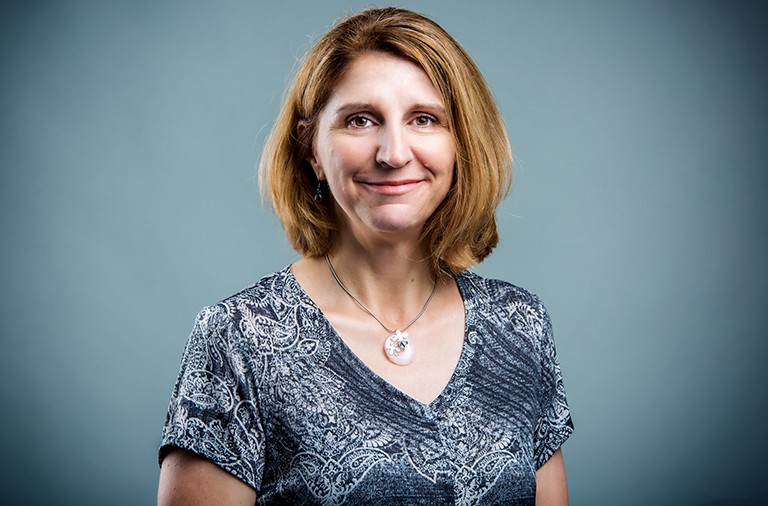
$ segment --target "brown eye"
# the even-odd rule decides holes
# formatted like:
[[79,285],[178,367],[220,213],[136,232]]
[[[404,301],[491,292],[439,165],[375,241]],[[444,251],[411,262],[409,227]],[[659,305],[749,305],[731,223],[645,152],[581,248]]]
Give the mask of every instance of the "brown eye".
[[348,122],[349,125],[356,128],[364,128],[370,125],[370,120],[364,116],[355,116],[350,118]]
[[426,127],[431,125],[436,121],[431,116],[425,115],[418,115],[414,120],[415,125],[421,127]]

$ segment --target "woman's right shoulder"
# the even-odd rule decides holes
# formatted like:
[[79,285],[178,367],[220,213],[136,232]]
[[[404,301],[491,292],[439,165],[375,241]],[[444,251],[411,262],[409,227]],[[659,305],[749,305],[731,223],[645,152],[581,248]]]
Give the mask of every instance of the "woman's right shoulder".
[[204,307],[198,314],[188,342],[188,347],[213,350],[226,354],[236,353],[243,357],[270,354],[274,347],[288,350],[300,334],[300,330],[313,322],[318,323],[322,322],[319,312],[300,286],[289,267],[265,276],[254,284],[212,305]]
[[203,307],[196,316],[195,327],[215,328],[228,327],[239,327],[242,320],[247,319],[252,321],[264,318],[272,319],[284,312],[287,307],[294,307],[303,303],[301,289],[292,274],[288,266],[281,270],[265,276],[253,284],[230,296],[223,299],[217,303]]

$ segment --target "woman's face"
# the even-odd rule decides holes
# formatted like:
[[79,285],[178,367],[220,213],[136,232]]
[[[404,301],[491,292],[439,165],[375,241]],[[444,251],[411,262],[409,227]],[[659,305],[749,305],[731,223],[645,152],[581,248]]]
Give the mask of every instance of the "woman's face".
[[319,179],[326,179],[337,206],[336,215],[343,221],[340,232],[350,231],[359,238],[384,234],[398,234],[417,237],[426,221],[445,197],[452,183],[455,154],[454,142],[448,127],[448,117],[441,98],[422,69],[409,61],[384,53],[369,53],[354,60],[332,92],[328,102],[320,113],[310,161]]

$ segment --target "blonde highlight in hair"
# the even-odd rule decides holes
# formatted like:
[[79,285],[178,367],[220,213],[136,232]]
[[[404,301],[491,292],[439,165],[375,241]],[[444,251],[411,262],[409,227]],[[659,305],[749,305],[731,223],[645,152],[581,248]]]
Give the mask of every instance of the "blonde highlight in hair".
[[366,10],[343,19],[312,46],[288,90],[284,104],[266,144],[260,163],[260,177],[263,194],[271,203],[293,247],[303,256],[321,256],[331,250],[337,229],[333,203],[329,197],[318,203],[313,200],[319,183],[309,162],[319,114],[327,102],[335,86],[355,59],[366,53],[383,52],[414,62],[422,68],[442,98],[449,117],[449,127],[457,148],[454,181],[446,197],[426,223],[421,238],[430,253],[429,260],[434,272],[460,272],[480,262],[489,255],[498,242],[496,211],[511,185],[512,156],[506,131],[490,90],[478,68],[458,43],[437,23],[417,13],[396,8]]

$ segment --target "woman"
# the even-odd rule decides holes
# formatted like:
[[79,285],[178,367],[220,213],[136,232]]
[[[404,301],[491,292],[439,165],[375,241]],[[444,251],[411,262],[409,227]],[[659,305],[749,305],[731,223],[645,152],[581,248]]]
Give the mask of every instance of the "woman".
[[302,257],[298,262],[200,313],[186,349],[163,433],[159,503],[174,504],[534,504],[567,504],[565,475],[560,446],[573,431],[546,311],[535,295],[507,283],[484,279],[465,270],[489,255],[497,241],[495,211],[509,186],[511,161],[508,139],[493,99],[478,69],[458,44],[435,22],[412,12],[391,8],[365,11],[344,19],[314,45],[296,76],[261,160],[262,181],[291,242]]

